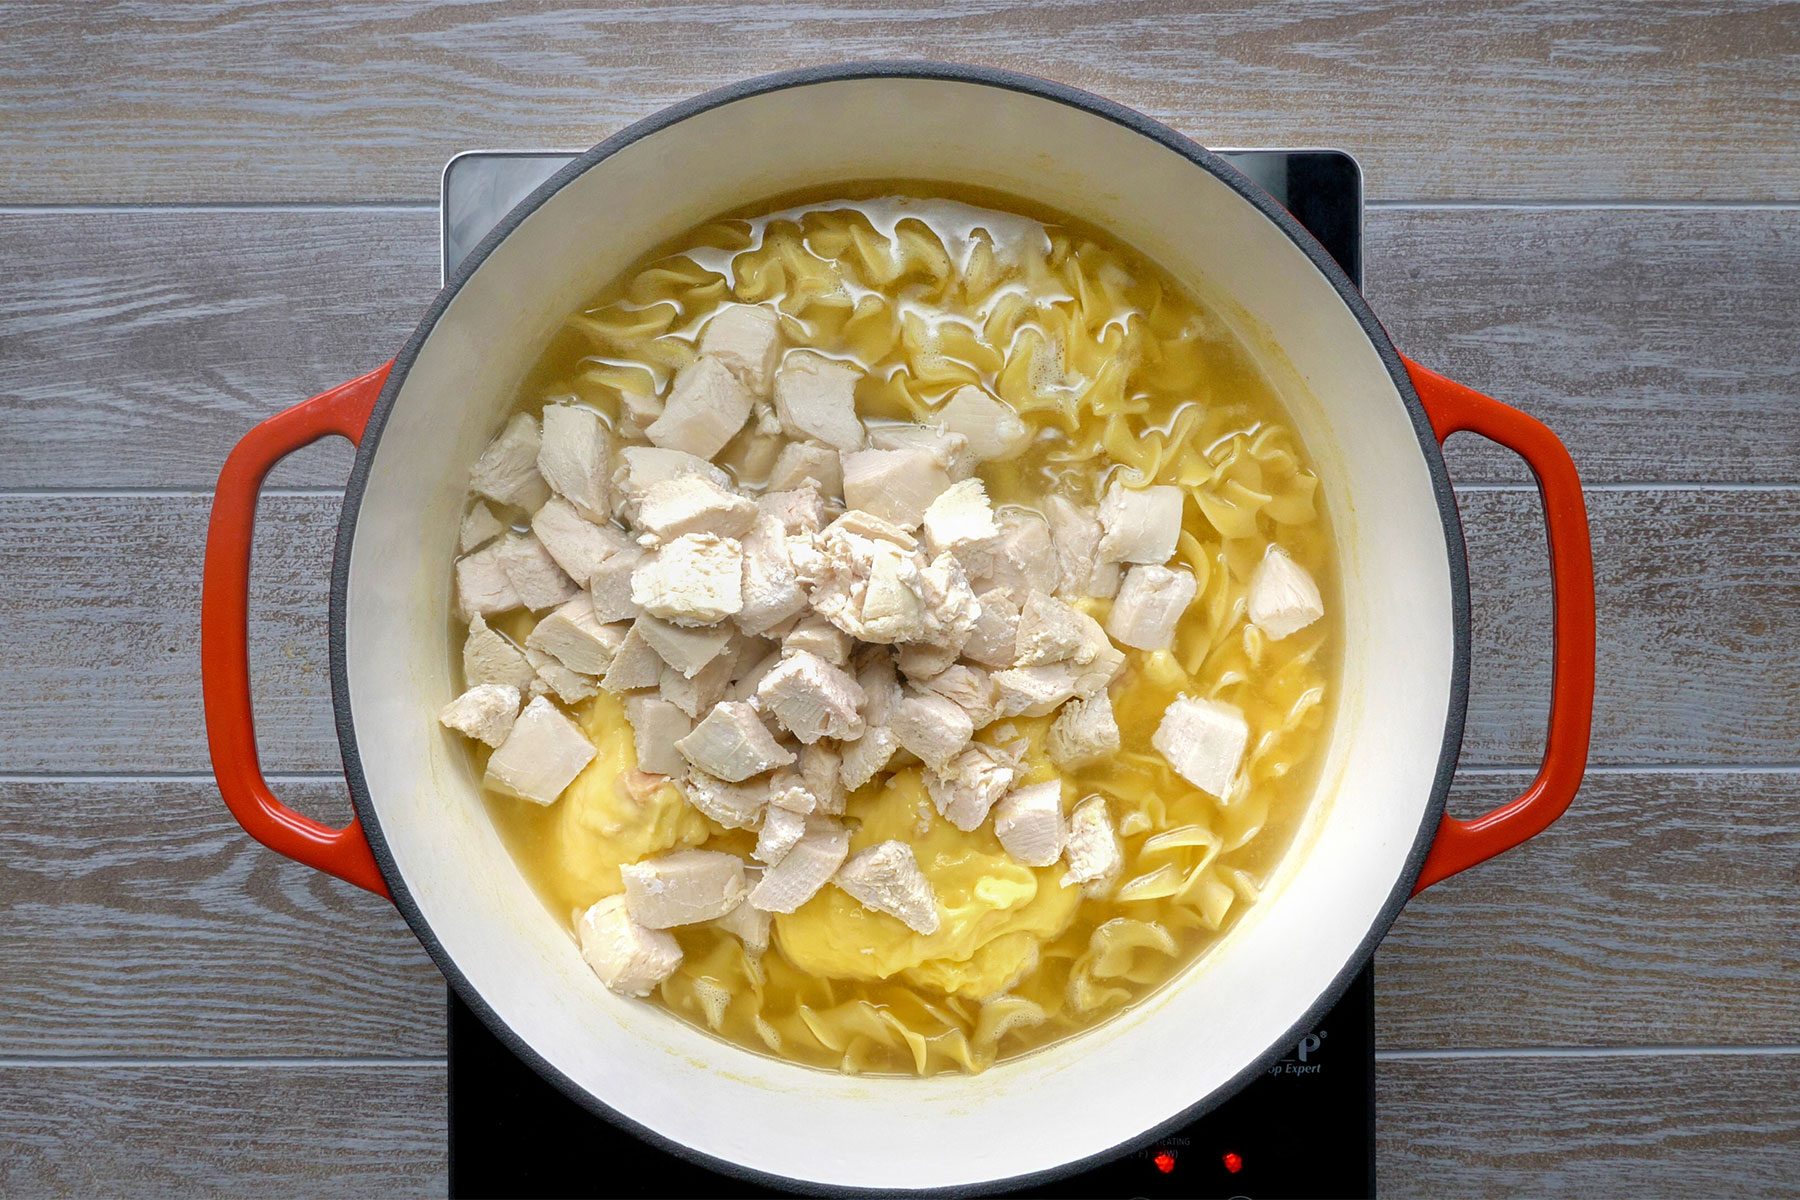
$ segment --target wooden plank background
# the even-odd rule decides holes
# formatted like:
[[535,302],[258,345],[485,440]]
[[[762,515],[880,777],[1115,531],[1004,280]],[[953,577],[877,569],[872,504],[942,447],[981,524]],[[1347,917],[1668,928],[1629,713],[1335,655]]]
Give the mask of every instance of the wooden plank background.
[[[982,2],[949,8],[887,0],[821,6],[238,3],[102,5],[0,1],[0,606],[12,617],[0,685],[0,1194],[441,1193],[446,1186],[442,982],[397,917],[372,898],[273,857],[234,829],[209,780],[197,695],[197,577],[211,482],[227,449],[258,419],[390,355],[436,287],[436,171],[461,148],[585,144],[692,92],[766,69],[851,58],[933,55],[1028,69],[1108,94],[1217,145],[1337,144],[1358,154],[1368,174],[1368,293],[1409,353],[1550,420],[1581,462],[1594,518],[1601,612],[1595,771],[1570,816],[1531,846],[1433,889],[1405,912],[1378,957],[1379,1156],[1384,1195],[1794,1195],[1800,1178],[1800,360],[1792,327],[1800,293],[1800,7],[1784,3]],[[1478,812],[1522,787],[1539,743],[1548,673],[1546,568],[1535,497],[1508,456],[1460,438],[1451,447],[1475,580],[1476,680],[1457,811]],[[252,651],[265,755],[283,793],[314,814],[343,813],[325,679],[324,578],[348,450],[324,445],[283,465],[260,512]]]

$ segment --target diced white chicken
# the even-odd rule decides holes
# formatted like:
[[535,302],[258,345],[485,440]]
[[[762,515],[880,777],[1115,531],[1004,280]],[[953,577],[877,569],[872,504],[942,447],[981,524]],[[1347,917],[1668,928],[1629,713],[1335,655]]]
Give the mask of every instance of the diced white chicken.
[[627,633],[601,682],[601,687],[610,692],[617,693],[658,686],[664,667],[662,659],[636,629],[632,628]]
[[802,612],[807,607],[807,597],[793,566],[783,525],[779,517],[765,513],[759,516],[742,543],[742,603],[735,619],[739,628],[750,634],[766,633]]
[[919,528],[926,509],[952,485],[947,469],[931,451],[916,447],[896,450],[866,449],[845,454],[842,459],[844,497],[848,507],[871,513],[908,530]]
[[550,488],[538,471],[537,462],[541,441],[537,419],[528,413],[514,414],[502,430],[477,459],[471,470],[471,489],[489,499],[532,512],[550,497]]
[[627,545],[605,559],[588,579],[590,602],[598,619],[607,623],[632,619],[640,612],[631,595],[631,581],[633,573],[646,557],[646,551],[634,545]]
[[765,397],[770,396],[775,368],[780,356],[780,337],[777,314],[773,309],[754,305],[733,304],[722,308],[710,319],[702,332],[699,347],[700,354],[715,359],[727,367],[754,396]]
[[1103,688],[1084,698],[1079,697],[1068,702],[1057,715],[1047,734],[1046,747],[1053,762],[1065,769],[1073,769],[1105,759],[1118,752],[1121,746],[1121,735],[1112,707],[1109,694]]
[[934,693],[952,701],[967,713],[974,728],[980,730],[998,717],[998,690],[989,671],[965,664],[953,664],[927,679],[915,681],[918,690]]
[[[733,680],[728,689],[729,699],[749,701],[754,698],[761,681],[782,660],[782,652],[778,648],[767,651]],[[755,639],[763,645],[762,639]]]
[[811,486],[827,501],[841,502],[843,498],[843,477],[839,452],[833,448],[809,442],[793,442],[782,449],[770,473],[768,486],[771,491],[786,491]]
[[924,544],[933,556],[945,553],[952,553],[970,573],[980,575],[990,568],[992,554],[1000,538],[1000,529],[982,481],[978,479],[967,479],[950,486],[928,505],[923,515]]
[[1106,631],[1121,644],[1145,651],[1163,650],[1171,646],[1177,625],[1196,595],[1197,583],[1192,573],[1184,568],[1173,569],[1158,565],[1137,565],[1127,572],[1107,621]]
[[760,720],[755,709],[748,702],[726,701],[716,705],[688,736],[677,742],[677,747],[696,768],[727,782],[739,782],[774,768],[794,763],[795,755],[778,744]]
[[904,697],[888,716],[889,727],[902,746],[931,768],[940,770],[971,742],[973,723],[968,713],[955,702],[934,693],[912,692]]
[[477,614],[472,617],[462,652],[463,676],[468,685],[498,684],[510,686],[521,692],[528,688],[535,677],[535,670],[529,663],[520,647],[500,633],[491,629],[481,615]]
[[637,923],[652,929],[664,929],[717,919],[734,909],[746,896],[744,862],[733,854],[697,849],[685,849],[619,867],[628,912]]
[[842,759],[840,747],[824,741],[801,747],[797,770],[807,793],[811,796],[815,810],[824,814],[842,814],[845,806],[845,788],[840,774]]
[[734,656],[727,653],[716,658],[690,677],[671,667],[665,666],[657,685],[665,698],[676,704],[690,716],[697,718],[727,698],[731,677],[735,673]]
[[760,707],[773,713],[781,724],[804,744],[811,744],[825,737],[842,740],[859,738],[866,728],[858,710],[867,698],[853,677],[816,655],[803,650],[788,655],[759,683],[757,697]]
[[791,913],[813,898],[831,879],[848,855],[849,832],[834,821],[814,819],[804,836],[776,863],[764,871],[762,879],[750,893],[749,904],[765,912]]
[[625,386],[620,388],[620,414],[618,429],[620,436],[627,438],[644,439],[646,428],[662,415],[663,405],[661,398],[644,386],[635,387]]
[[845,632],[864,641],[886,644],[915,639],[923,632],[924,614],[918,588],[919,568],[914,554],[886,541],[879,541],[838,529],[835,524],[820,535],[813,550],[803,558],[796,554],[796,567],[815,610]]
[[1077,697],[1089,697],[1110,685],[1124,670],[1126,663],[1125,654],[1115,646],[1099,623],[1082,612],[1084,645],[1071,662],[1077,667],[1075,685]]
[[1092,795],[1077,804],[1069,819],[1064,853],[1068,864],[1067,881],[1102,887],[1118,873],[1123,863],[1122,852],[1103,797]]
[[861,851],[840,867],[834,880],[837,886],[870,910],[893,915],[918,934],[929,935],[935,933],[941,924],[935,894],[919,867],[912,846],[897,840],[888,840]]
[[804,814],[771,804],[765,811],[762,827],[751,855],[765,864],[777,864],[803,837],[808,825]]
[[897,424],[874,427],[869,432],[869,444],[875,448],[890,450],[916,448],[928,450],[941,461],[954,482],[969,479],[976,468],[976,456],[971,452],[967,438],[932,426],[913,424]]
[[1250,729],[1241,711],[1228,703],[1181,695],[1167,707],[1151,743],[1178,774],[1203,791],[1223,800],[1228,798],[1248,744]]
[[1021,610],[1016,646],[1016,665],[1023,667],[1075,660],[1089,644],[1089,635],[1084,623],[1093,620],[1064,602],[1042,592],[1034,591],[1028,595]]
[[1004,589],[996,588],[981,593],[977,598],[980,611],[962,648],[963,657],[984,665],[1004,668],[1015,666],[1020,607]]
[[518,688],[504,684],[478,684],[468,689],[441,710],[438,719],[446,727],[497,748],[505,741],[520,710],[521,694]]
[[690,679],[731,647],[735,632],[728,626],[684,627],[647,615],[639,617],[632,627],[651,647],[666,664]]
[[548,405],[543,409],[541,443],[537,459],[538,471],[550,488],[590,521],[603,522],[610,518],[611,436],[596,411],[567,403]]
[[1053,592],[1060,579],[1060,572],[1047,522],[1037,512],[1008,506],[997,513],[1000,535],[989,558],[986,572],[977,576],[978,591],[983,592],[997,587],[1005,589],[1015,602],[1021,605],[1031,591]]
[[674,936],[662,930],[648,929],[630,917],[623,894],[604,898],[586,910],[577,922],[576,930],[582,956],[608,990],[624,996],[645,997],[679,968],[683,954]]
[[942,673],[954,664],[960,653],[959,647],[934,645],[926,643],[910,643],[897,648],[896,660],[899,670],[911,682],[922,683]]
[[1326,613],[1319,590],[1310,574],[1279,547],[1271,547],[1251,575],[1248,591],[1248,618],[1271,639],[1280,640],[1320,619]]
[[526,647],[548,654],[569,669],[589,676],[599,676],[605,673],[624,640],[628,627],[621,623],[609,624],[598,621],[587,598],[579,594],[541,619],[527,637]]
[[680,785],[682,793],[690,805],[707,817],[727,829],[750,829],[756,826],[768,804],[770,785],[768,778],[754,779],[739,783],[732,783],[709,775],[701,771],[690,771]]
[[1012,789],[1019,775],[1019,762],[1007,751],[981,743],[974,743],[955,756],[940,770],[927,770],[924,776],[927,792],[939,814],[960,830],[969,833],[981,826],[996,803]]
[[660,541],[668,541],[685,534],[706,533],[722,537],[738,538],[749,530],[757,515],[757,507],[754,501],[703,476],[688,474],[657,482],[646,489],[639,501],[636,525]]
[[864,444],[864,428],[855,411],[854,389],[860,374],[853,368],[812,353],[802,352],[789,355],[775,374],[774,389],[775,411],[785,432],[792,438],[814,440],[841,452],[855,451]]
[[863,708],[864,716],[870,725],[885,724],[893,708],[902,698],[902,689],[897,677],[894,657],[885,647],[865,646],[858,653],[855,660],[855,677],[866,698]]
[[850,636],[814,612],[802,618],[782,637],[782,649],[784,653],[810,653],[837,667],[844,667],[848,665],[854,643]]
[[687,771],[687,761],[674,744],[693,730],[694,721],[671,702],[659,696],[641,694],[627,697],[624,706],[626,718],[633,730],[638,770],[669,776],[677,776]]
[[870,724],[862,737],[842,745],[839,769],[840,779],[845,789],[852,792],[864,786],[886,767],[901,746],[893,730],[887,726]]
[[635,568],[631,583],[633,603],[652,615],[683,625],[713,624],[742,610],[742,549],[739,540],[706,534],[685,534],[660,547]]
[[1074,664],[1065,662],[1001,670],[994,673],[993,678],[998,690],[999,716],[1045,716],[1078,694],[1077,680],[1081,669]]
[[509,611],[521,607],[523,601],[501,563],[499,542],[458,559],[455,565],[456,592],[459,612],[467,619]]
[[990,396],[979,387],[966,384],[950,396],[935,414],[937,422],[946,430],[966,439],[971,453],[981,462],[1014,457],[1030,443],[1031,431],[1012,407],[1003,401]]
[[[716,926],[738,937],[747,953],[753,956],[766,952],[769,946],[772,920],[769,914],[752,906],[746,897],[745,901],[714,922]],[[763,876],[760,869],[747,866],[745,870],[747,887],[753,891]]]
[[542,696],[528,703],[515,721],[505,741],[488,759],[483,785],[494,790],[542,805],[552,804],[595,755],[595,749],[577,725]]
[[817,798],[813,793],[802,770],[807,749],[803,747],[800,755],[801,761],[798,765],[778,770],[771,776],[769,786],[769,803],[772,807],[803,815],[813,812],[818,807]]
[[549,554],[539,540],[532,534],[518,535],[503,536],[495,545],[498,562],[525,607],[535,611],[556,606],[575,596],[579,589]]
[[527,661],[534,667],[535,681],[528,690],[531,696],[553,695],[565,704],[573,705],[597,695],[599,681],[593,676],[571,670],[547,652],[528,645],[525,651]]
[[1003,847],[1011,857],[1028,866],[1041,867],[1051,865],[1062,856],[1067,835],[1062,812],[1062,784],[1055,779],[1017,789],[998,802],[994,810],[994,830]]
[[460,552],[466,553],[484,545],[507,529],[493,513],[486,503],[477,499],[465,515],[459,528],[458,546]]
[[810,534],[820,532],[825,522],[824,499],[816,488],[803,486],[794,489],[766,492],[756,498],[757,507],[764,516],[776,517],[785,535]]
[[609,523],[597,524],[588,519],[563,497],[552,497],[532,518],[532,530],[547,552],[567,575],[579,583],[588,581],[611,556],[629,547],[631,542],[622,531]]
[[1162,565],[1174,554],[1181,529],[1183,501],[1180,489],[1171,485],[1155,485],[1140,489],[1127,488],[1115,479],[1102,499],[1097,513],[1102,532],[1097,548],[1098,557],[1103,561]]
[[1046,500],[1045,508],[1059,569],[1058,596],[1111,598],[1117,592],[1122,574],[1119,563],[1101,561],[1097,552],[1102,529],[1094,511],[1054,494]]
[[918,540],[912,533],[893,522],[866,511],[852,507],[843,513],[824,530],[822,536],[852,535],[869,540],[888,543],[909,553],[918,548]]
[[731,478],[725,471],[706,459],[681,450],[650,446],[623,446],[619,452],[619,466],[613,476],[615,510],[626,520],[635,520],[643,495],[656,483],[682,475],[699,475],[722,487],[731,487]]
[[980,615],[980,606],[966,572],[954,555],[944,552],[919,569],[915,589],[919,596],[923,628],[914,640],[957,650],[964,645]]
[[753,405],[752,395],[723,363],[708,357],[701,357],[678,372],[660,417],[645,430],[646,436],[656,447],[683,451],[704,459],[712,459],[745,424]]

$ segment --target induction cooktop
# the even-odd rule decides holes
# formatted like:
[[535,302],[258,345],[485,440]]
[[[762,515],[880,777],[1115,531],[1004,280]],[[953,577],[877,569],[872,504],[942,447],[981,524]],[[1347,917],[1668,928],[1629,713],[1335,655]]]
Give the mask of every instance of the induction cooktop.
[[[1052,1197],[1316,1198],[1371,1197],[1375,1194],[1373,968],[1368,966],[1324,1019],[1238,1094],[1148,1147],[1013,1195]],[[527,1067],[452,993],[448,1012],[450,1189],[457,1197],[726,1197],[787,1194],[722,1174],[650,1145],[626,1130],[583,1109]],[[1360,286],[1363,194],[1359,169],[1352,157],[1334,150],[1224,150],[1221,154],[1291,211]],[[450,161],[442,177],[441,208],[443,270],[446,276],[509,210],[575,155],[561,151],[513,150],[465,152]]]

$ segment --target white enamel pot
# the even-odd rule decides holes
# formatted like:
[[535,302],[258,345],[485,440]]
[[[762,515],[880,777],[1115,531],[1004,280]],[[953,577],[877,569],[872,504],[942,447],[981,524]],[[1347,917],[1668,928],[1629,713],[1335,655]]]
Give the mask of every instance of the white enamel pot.
[[[1575,468],[1558,440],[1539,422],[1405,361],[1348,279],[1295,221],[1220,158],[1136,112],[1058,85],[1002,72],[922,63],[872,63],[759,78],[668,109],[599,144],[536,190],[465,260],[392,364],[265,421],[233,451],[219,480],[204,571],[203,650],[207,719],[218,784],[248,832],[284,854],[390,897],[461,996],[527,1062],[592,1111],[710,1166],[803,1189],[978,1190],[1064,1172],[1139,1145],[1233,1093],[1330,1006],[1415,891],[1537,834],[1570,804],[1585,764],[1593,684],[1593,581],[1585,513]],[[1110,231],[1216,304],[1262,358],[1320,472],[1341,566],[1345,673],[1316,804],[1269,891],[1198,964],[1142,1003],[1086,1033],[970,1077],[858,1078],[793,1066],[719,1042],[654,1006],[607,993],[516,868],[485,813],[465,751],[431,719],[456,689],[450,648],[451,564],[469,464],[496,430],[517,383],[565,316],[646,250],[719,212],[799,187],[897,178],[982,186],[1044,203]],[[1520,452],[1540,480],[1553,562],[1555,665],[1547,754],[1539,777],[1521,798],[1472,822],[1445,817],[1444,802],[1462,735],[1468,670],[1469,608],[1461,527],[1438,443],[1457,429],[1475,430]],[[332,432],[359,444],[339,530],[330,612],[333,699],[355,821],[335,830],[282,807],[260,777],[250,716],[246,591],[251,524],[261,478],[282,455]]]

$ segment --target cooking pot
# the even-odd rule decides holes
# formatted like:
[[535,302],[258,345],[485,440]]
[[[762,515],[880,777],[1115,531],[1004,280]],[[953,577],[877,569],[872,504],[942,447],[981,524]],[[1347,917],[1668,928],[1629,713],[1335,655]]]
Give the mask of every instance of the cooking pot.
[[[877,63],[779,73],[716,91],[639,122],[582,155],[521,203],[461,265],[392,363],[264,421],[231,452],[220,477],[208,536],[203,599],[203,693],[219,789],[245,830],[280,853],[391,898],[456,990],[515,1052],[585,1107],[712,1167],[796,1187],[972,1190],[1070,1171],[1135,1146],[1226,1098],[1311,1026],[1369,958],[1409,895],[1537,834],[1569,806],[1586,762],[1594,673],[1592,561],[1582,493],[1571,457],[1542,423],[1404,359],[1348,278],[1289,215],[1218,157],[1149,118],[1094,96],[1019,74],[937,64]],[[881,178],[978,185],[1043,203],[1111,232],[1214,303],[1275,382],[1318,469],[1339,560],[1346,648],[1317,802],[1265,894],[1219,943],[1168,986],[1102,1025],[974,1076],[854,1077],[779,1062],[718,1041],[655,1006],[609,994],[517,869],[485,812],[468,754],[432,718],[454,693],[450,571],[469,466],[495,431],[518,383],[564,317],[647,250],[725,210],[792,190]],[[1469,599],[1461,525],[1439,442],[1465,429],[1516,450],[1535,473],[1546,514],[1554,596],[1554,663],[1547,748],[1539,775],[1519,798],[1473,821],[1444,814],[1468,699]],[[330,599],[330,657],[335,717],[355,819],[336,830],[283,807],[259,775],[251,715],[245,598],[254,507],[263,476],[285,454],[332,433],[359,447],[342,508]]]

